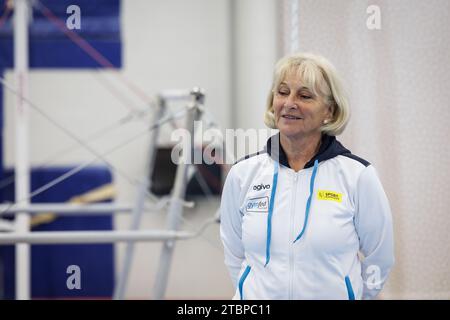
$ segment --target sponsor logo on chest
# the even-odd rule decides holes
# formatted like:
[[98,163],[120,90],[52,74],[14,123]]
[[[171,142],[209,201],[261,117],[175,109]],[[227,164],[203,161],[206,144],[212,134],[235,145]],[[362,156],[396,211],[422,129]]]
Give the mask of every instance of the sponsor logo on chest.
[[269,197],[265,196],[266,197],[261,197],[249,199],[247,202],[246,209],[247,212],[266,212],[268,211],[269,203]]
[[271,185],[270,187],[270,184],[264,184],[260,183],[262,184],[256,185],[253,186],[253,190],[258,191],[262,190],[266,190],[270,189]]
[[318,190],[317,199],[320,200],[333,201],[341,203],[342,201],[342,193],[326,190]]

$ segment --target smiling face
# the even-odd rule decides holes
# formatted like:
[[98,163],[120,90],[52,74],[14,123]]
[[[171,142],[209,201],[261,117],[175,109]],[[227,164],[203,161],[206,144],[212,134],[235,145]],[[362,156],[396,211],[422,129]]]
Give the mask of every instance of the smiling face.
[[332,108],[326,105],[323,98],[319,94],[314,92],[313,88],[308,87],[302,82],[301,78],[297,72],[291,71],[286,74],[278,86],[274,88],[273,97],[273,107],[275,119],[275,123],[281,134],[291,138],[298,138],[313,135],[321,135],[321,127],[325,121],[331,121],[333,112]]

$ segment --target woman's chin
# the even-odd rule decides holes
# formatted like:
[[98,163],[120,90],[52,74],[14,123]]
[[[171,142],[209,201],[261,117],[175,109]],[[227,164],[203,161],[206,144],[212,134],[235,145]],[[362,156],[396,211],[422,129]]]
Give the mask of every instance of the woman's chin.
[[280,134],[281,134],[287,137],[293,137],[297,136],[302,135],[302,130],[297,129],[299,128],[294,128],[290,127],[280,126],[279,128]]

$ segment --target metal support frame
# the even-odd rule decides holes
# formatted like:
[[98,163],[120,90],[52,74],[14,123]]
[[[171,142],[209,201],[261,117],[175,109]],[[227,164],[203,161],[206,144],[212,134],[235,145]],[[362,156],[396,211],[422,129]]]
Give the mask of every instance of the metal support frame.
[[[207,221],[197,233],[178,231],[184,207],[189,205],[184,201],[189,164],[184,162],[178,165],[175,182],[169,205],[167,220],[167,230],[155,230],[137,231],[144,210],[149,211],[145,207],[145,200],[150,184],[148,174],[138,190],[137,200],[134,207],[124,205],[98,204],[85,205],[71,204],[29,204],[29,200],[30,188],[30,179],[28,135],[28,105],[24,97],[28,97],[28,30],[29,4],[27,0],[15,0],[14,21],[14,53],[15,69],[18,91],[16,109],[16,145],[15,186],[16,206],[0,205],[0,219],[3,214],[17,215],[13,225],[5,224],[6,229],[13,227],[15,232],[0,233],[0,245],[16,244],[16,298],[21,300],[30,299],[30,244],[97,243],[106,243],[126,241],[128,247],[121,283],[122,287],[116,288],[118,297],[123,297],[133,253],[133,244],[137,241],[164,241],[154,293],[155,298],[160,299],[164,296],[174,247],[176,240],[182,240],[198,236],[211,221]],[[48,211],[63,215],[78,214],[101,214],[133,212],[131,230],[123,231],[96,231],[30,232],[30,214],[37,214]],[[194,98],[194,102],[190,107],[186,121],[186,126],[192,135],[191,147],[194,147],[194,122],[201,117],[204,100],[204,94],[200,89],[196,88],[189,92],[183,91],[165,91],[159,96],[163,100],[176,100],[185,99],[187,94]],[[157,135],[157,130],[151,133],[148,163],[149,174],[153,170]],[[160,118],[160,111],[156,117]]]
[[[200,119],[203,111],[204,95],[202,91],[196,88],[191,93],[194,97],[194,101],[186,118],[186,123],[185,127],[189,130],[191,141],[190,150],[182,150],[182,155],[181,160],[177,167],[174,187],[172,191],[172,200],[168,211],[167,220],[167,228],[174,231],[178,230],[183,212],[183,208],[181,205],[181,200],[185,199],[185,194],[187,182],[187,177],[190,164],[186,160],[186,152],[190,153],[190,159],[193,159],[194,141],[195,134],[194,129],[195,120],[196,121]],[[155,283],[152,295],[154,299],[163,299],[165,294],[173,253],[175,245],[175,241],[172,239],[164,242],[160,257],[159,264],[155,280]]]
[[[145,178],[138,188],[137,200],[135,206],[105,203],[89,204],[71,204],[49,203],[31,204],[22,202],[18,205],[0,205],[0,218],[4,215],[14,215],[19,216],[27,211],[27,217],[47,212],[54,212],[59,215],[87,215],[127,213],[133,213],[131,229],[126,231],[73,231],[51,232],[30,232],[28,227],[26,232],[18,233],[16,228],[12,228],[8,225],[1,231],[11,231],[0,233],[0,245],[14,244],[27,247],[31,244],[61,244],[68,243],[77,244],[107,243],[127,241],[127,249],[123,267],[114,295],[114,299],[123,299],[132,260],[134,247],[134,242],[143,241],[164,241],[158,273],[158,282],[155,288],[156,296],[162,298],[167,284],[168,272],[172,257],[175,240],[183,240],[198,236],[211,223],[216,221],[208,221],[195,233],[178,231],[180,221],[184,207],[193,207],[192,203],[184,201],[186,184],[190,168],[189,164],[183,161],[178,165],[174,187],[170,198],[163,199],[150,208],[146,207],[145,201],[150,187],[150,174],[153,170],[156,153],[156,145],[159,129],[152,131],[150,138],[150,145],[148,155],[148,171]],[[194,122],[201,117],[204,99],[204,94],[200,89],[194,88],[186,97],[186,91],[169,91],[160,96],[160,108],[155,117],[157,119],[161,118],[165,110],[165,104],[168,99],[178,100],[189,97],[193,97],[194,102],[188,106],[188,111],[186,119],[186,126],[191,134],[191,154],[194,146]],[[138,231],[143,211],[157,211],[169,205],[167,222],[168,230],[148,230]],[[30,299],[22,295],[20,299]]]
[[[159,135],[159,127],[150,132],[148,153],[146,158],[147,168],[144,172],[144,178],[141,183],[137,188],[137,199],[132,214],[132,220],[130,230],[138,230],[140,225],[147,195],[151,187],[151,175],[153,172],[157,149],[157,143]],[[126,246],[122,269],[118,278],[113,295],[113,299],[118,300],[124,299],[125,294],[130,271],[134,253],[134,242],[128,242]],[[163,116],[166,109],[166,104],[165,100],[160,98],[159,100],[158,109],[154,117],[153,122],[157,121]]]
[[[28,126],[29,118],[29,113],[28,106],[22,97],[28,96],[28,75],[29,61],[28,54],[29,50],[28,41],[28,30],[29,6],[27,0],[15,0],[14,5],[14,67],[17,86],[21,95],[17,96],[15,112],[16,134],[15,155],[16,159],[15,164],[15,196],[16,202],[22,199],[27,199],[30,192],[30,176]],[[21,300],[26,300],[30,299],[30,278],[31,274],[30,269],[30,246],[27,244],[17,244],[15,258],[15,271],[16,299]],[[16,232],[20,234],[27,233],[30,228],[30,217],[25,211],[16,216],[15,225]],[[26,200],[21,203],[28,204]]]

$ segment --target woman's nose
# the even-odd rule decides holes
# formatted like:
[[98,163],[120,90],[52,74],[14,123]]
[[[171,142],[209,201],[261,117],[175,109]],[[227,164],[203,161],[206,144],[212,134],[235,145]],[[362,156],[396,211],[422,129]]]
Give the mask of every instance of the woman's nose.
[[298,107],[296,103],[295,97],[296,96],[291,94],[291,95],[288,96],[285,102],[284,106],[288,108],[296,108]]

